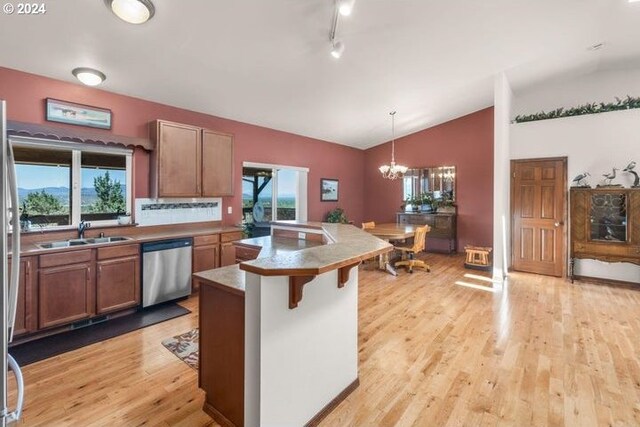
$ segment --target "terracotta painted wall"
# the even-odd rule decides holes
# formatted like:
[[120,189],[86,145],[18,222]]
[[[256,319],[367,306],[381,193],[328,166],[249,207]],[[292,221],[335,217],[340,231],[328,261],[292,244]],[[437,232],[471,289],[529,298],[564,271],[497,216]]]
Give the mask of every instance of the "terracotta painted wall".
[[[234,183],[236,187],[235,196],[223,198],[223,220],[226,225],[238,222],[241,216],[241,182],[242,162],[247,161],[306,167],[310,169],[308,180],[308,219],[315,221],[323,219],[326,212],[337,206],[344,207],[350,219],[358,223],[362,221],[363,209],[362,197],[364,185],[364,151],[301,136],[204,114],[105,91],[0,67],[0,98],[7,101],[9,120],[37,123],[45,123],[44,99],[49,97],[111,109],[113,113],[113,134],[140,137],[148,137],[148,123],[157,118],[194,125],[235,134]],[[134,189],[136,197],[147,197],[149,193],[149,155],[139,148],[134,155],[135,171]],[[339,202],[320,202],[320,178],[336,178],[340,180]],[[233,215],[227,215],[227,206],[233,206]],[[63,127],[71,125],[55,124]]]
[[[453,165],[457,167],[456,201],[458,208],[458,250],[463,252],[465,244],[492,246],[493,174],[493,108],[488,108],[396,140],[396,159],[399,164],[414,167]],[[389,163],[391,155],[391,144],[387,143],[365,151],[365,201],[364,216],[365,221],[394,222],[402,201],[402,185],[400,181],[390,181],[382,179],[377,167]],[[429,247],[441,246],[441,242],[427,240]]]

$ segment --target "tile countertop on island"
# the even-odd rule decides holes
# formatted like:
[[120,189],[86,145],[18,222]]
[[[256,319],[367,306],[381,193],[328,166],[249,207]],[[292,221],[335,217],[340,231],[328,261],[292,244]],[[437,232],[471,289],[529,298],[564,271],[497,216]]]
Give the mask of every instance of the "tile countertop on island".
[[245,276],[242,270],[268,276],[278,276],[315,275],[361,261],[393,250],[392,245],[365,232],[351,225],[310,222],[281,221],[272,223],[275,228],[279,226],[303,230],[313,230],[318,233],[323,233],[328,239],[327,245],[317,241],[275,236],[267,236],[241,240],[233,243],[237,246],[247,246],[261,249],[258,258],[235,265],[207,271],[195,273],[194,277],[203,283],[215,286],[227,287],[230,292],[245,292]]

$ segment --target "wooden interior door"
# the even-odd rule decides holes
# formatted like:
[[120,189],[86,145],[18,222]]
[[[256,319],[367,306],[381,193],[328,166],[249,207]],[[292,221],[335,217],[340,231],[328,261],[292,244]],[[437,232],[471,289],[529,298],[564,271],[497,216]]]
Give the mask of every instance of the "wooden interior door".
[[565,271],[566,247],[565,229],[566,201],[566,158],[556,159],[523,160],[512,161],[511,199],[512,213],[512,266],[514,270],[547,275],[562,277]]

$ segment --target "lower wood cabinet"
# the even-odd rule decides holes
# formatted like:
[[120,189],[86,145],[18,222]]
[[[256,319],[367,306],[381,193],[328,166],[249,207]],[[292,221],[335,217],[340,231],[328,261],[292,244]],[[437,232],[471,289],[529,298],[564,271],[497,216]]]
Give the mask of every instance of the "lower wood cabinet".
[[140,302],[140,256],[131,256],[129,257],[97,261],[96,292],[96,314],[103,314],[123,309],[137,306]]
[[[14,328],[14,336],[17,336],[35,331],[37,328],[37,297],[36,293],[37,283],[37,257],[22,257],[20,260],[19,284],[15,323]],[[9,273],[12,269],[11,260],[9,260]]]
[[71,323],[75,321],[87,318],[94,314],[94,286],[92,265],[89,261],[83,263],[43,268],[39,270],[38,302],[39,306],[38,323],[39,328],[46,328]]
[[220,264],[222,267],[232,265],[236,263],[236,249],[233,242],[242,239],[243,235],[242,232],[232,232],[221,234],[221,247]]

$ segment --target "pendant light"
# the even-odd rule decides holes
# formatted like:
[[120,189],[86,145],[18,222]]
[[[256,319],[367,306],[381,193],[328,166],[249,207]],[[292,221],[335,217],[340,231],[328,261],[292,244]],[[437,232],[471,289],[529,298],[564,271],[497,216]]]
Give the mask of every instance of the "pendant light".
[[395,164],[395,117],[396,111],[390,112],[392,124],[392,152],[391,161],[389,165],[384,165],[379,167],[379,170],[382,174],[383,178],[391,180],[402,178],[407,171],[408,167]]

